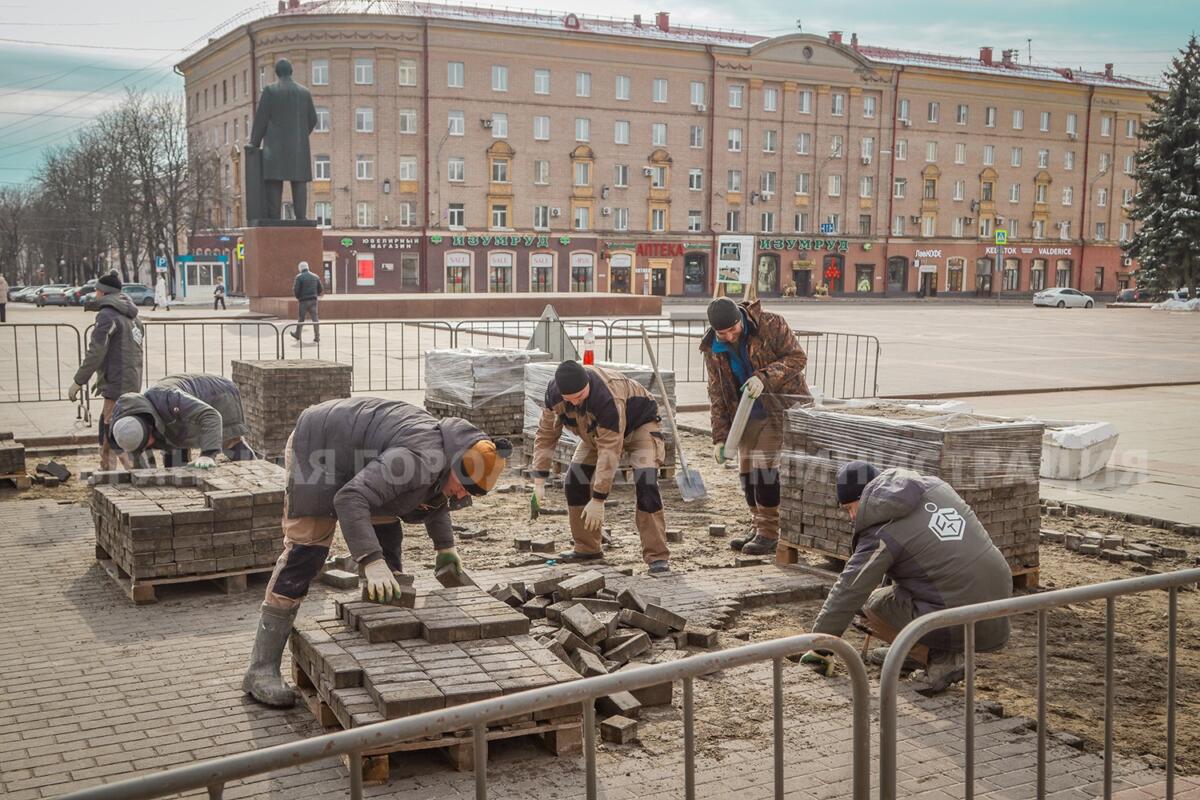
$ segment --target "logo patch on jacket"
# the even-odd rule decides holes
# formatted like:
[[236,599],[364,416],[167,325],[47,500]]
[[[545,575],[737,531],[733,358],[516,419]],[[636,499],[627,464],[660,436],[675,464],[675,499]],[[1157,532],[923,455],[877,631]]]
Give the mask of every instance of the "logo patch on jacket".
[[962,541],[965,529],[965,520],[957,509],[951,507],[939,508],[933,503],[926,503],[924,509],[931,514],[928,527],[940,541]]

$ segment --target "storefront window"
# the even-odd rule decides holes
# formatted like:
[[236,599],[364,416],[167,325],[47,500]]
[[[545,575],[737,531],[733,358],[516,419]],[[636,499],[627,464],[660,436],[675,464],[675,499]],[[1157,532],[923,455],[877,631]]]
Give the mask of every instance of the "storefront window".
[[947,292],[962,292],[965,267],[965,258],[951,258],[947,260]]
[[991,293],[993,263],[993,258],[979,258],[976,262],[975,291],[977,295],[985,295]]
[[758,259],[757,280],[757,291],[762,294],[775,294],[778,290],[778,274],[779,256],[774,254],[761,254]]
[[823,279],[831,293],[844,291],[845,275],[844,258],[839,255],[827,255],[823,257],[822,272]]
[[530,282],[530,292],[552,292],[554,288],[554,255],[549,253],[532,253],[530,257],[530,267],[531,271]]
[[488,254],[488,291],[504,293],[513,291],[513,264],[514,258],[512,253],[504,252],[494,252]]
[[405,289],[419,289],[420,285],[419,266],[419,259],[417,254],[402,254],[400,258],[401,268],[401,287]]
[[1046,259],[1033,259],[1031,266],[1030,279],[1030,284],[1029,288],[1031,292],[1039,292],[1045,289]]
[[1073,261],[1069,259],[1058,259],[1056,263],[1055,282],[1055,286],[1061,288],[1067,288],[1071,286],[1071,277],[1073,269]]
[[445,254],[445,267],[446,271],[445,292],[450,293],[469,293],[471,289],[471,257],[470,253],[456,252]]
[[873,291],[874,277],[874,265],[856,265],[856,271],[855,288],[857,292],[864,293],[869,293]]
[[628,253],[616,253],[611,256],[610,263],[610,291],[616,293],[622,293],[629,294],[632,290],[633,256]]
[[1004,291],[1016,291],[1019,287],[1020,260],[1016,258],[1005,258],[1004,263],[1003,286]]
[[684,265],[684,294],[691,296],[702,296],[708,293],[707,268],[707,255],[698,253],[690,253],[685,256]]
[[590,253],[577,253],[571,255],[571,291],[578,292],[590,292],[594,290],[594,255]]

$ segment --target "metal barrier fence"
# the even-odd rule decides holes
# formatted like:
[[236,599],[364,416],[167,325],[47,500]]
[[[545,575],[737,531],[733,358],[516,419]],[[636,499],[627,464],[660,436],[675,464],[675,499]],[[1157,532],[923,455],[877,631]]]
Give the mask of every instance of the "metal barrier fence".
[[153,321],[145,323],[144,368],[143,382],[146,386],[171,374],[204,372],[230,377],[232,360],[268,360],[282,357],[276,325],[260,321],[192,321],[170,322]]
[[1113,781],[1114,651],[1115,598],[1125,595],[1164,589],[1168,591],[1168,626],[1166,798],[1174,797],[1177,616],[1177,592],[1179,587],[1200,583],[1200,568],[1180,571],[1075,587],[945,610],[919,617],[902,630],[889,649],[880,677],[880,726],[879,797],[883,800],[894,800],[897,796],[897,702],[901,667],[910,650],[929,632],[957,625],[963,625],[965,670],[965,736],[964,799],[974,798],[974,635],[976,622],[1028,612],[1038,612],[1037,722],[1037,799],[1046,795],[1046,674],[1047,610],[1102,599],[1106,601],[1104,763],[1103,798],[1111,798]]
[[784,752],[782,658],[812,649],[832,650],[846,666],[851,681],[853,726],[852,789],[853,800],[867,800],[870,789],[870,750],[869,687],[866,671],[855,649],[841,638],[818,634],[805,634],[623,671],[371,725],[176,768],[68,794],[66,800],[138,800],[163,797],[194,789],[207,789],[210,798],[220,799],[228,782],[275,770],[348,754],[351,800],[362,799],[362,753],[384,749],[404,740],[454,730],[472,729],[477,800],[488,798],[486,723],[547,708],[579,703],[583,706],[584,759],[586,798],[596,800],[597,790],[594,699],[606,695],[678,680],[683,682],[684,798],[695,800],[694,678],[736,666],[768,660],[773,661],[774,797],[784,798]]
[[45,324],[11,323],[0,326],[0,403],[65,400],[82,357],[82,347],[79,329],[69,324]]
[[352,366],[352,390],[356,392],[416,390],[424,388],[424,354],[427,350],[455,347],[455,331],[448,322],[427,320],[357,321],[320,322],[321,341],[306,341],[304,337],[312,334],[312,324],[298,326],[296,322],[285,325],[278,330],[280,358],[311,358],[331,360]]

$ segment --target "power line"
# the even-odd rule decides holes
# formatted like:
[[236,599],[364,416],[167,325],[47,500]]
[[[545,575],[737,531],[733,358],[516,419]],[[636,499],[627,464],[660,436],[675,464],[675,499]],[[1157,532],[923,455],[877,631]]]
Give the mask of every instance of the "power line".
[[130,47],[95,45],[87,45],[68,42],[61,42],[39,41],[24,39],[0,38],[0,43],[47,46],[74,49],[87,49],[117,51],[146,52],[160,52],[173,53],[182,51],[186,48],[177,48],[173,49],[163,48]]

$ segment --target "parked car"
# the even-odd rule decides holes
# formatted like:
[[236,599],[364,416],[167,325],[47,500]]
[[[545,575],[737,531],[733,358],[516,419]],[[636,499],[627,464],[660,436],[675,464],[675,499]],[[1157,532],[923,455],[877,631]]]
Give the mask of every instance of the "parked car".
[[16,302],[15,297],[29,287],[24,286],[10,286],[7,293],[7,302]]
[[67,293],[71,304],[74,305],[82,305],[82,297],[90,292],[94,292],[96,284],[96,280],[90,280],[83,284],[69,289]]
[[1167,292],[1167,296],[1166,299],[1172,299],[1185,301],[1190,299],[1190,290],[1187,288],[1181,288],[1176,290]]
[[142,284],[124,284],[122,291],[133,301],[135,305],[148,306],[153,306],[155,303],[155,293],[152,287]]
[[1123,303],[1134,302],[1153,302],[1153,296],[1148,290],[1139,288],[1121,290],[1118,294],[1116,300]]
[[70,302],[67,292],[71,287],[61,284],[54,284],[41,287],[38,291],[35,297],[35,302],[38,307],[43,307],[47,305],[56,305],[67,306]]
[[37,293],[43,287],[40,285],[24,287],[20,292],[15,293],[12,297],[13,302],[32,303]]
[[1064,308],[1065,307],[1073,307],[1092,308],[1095,300],[1090,296],[1072,288],[1053,288],[1035,294],[1032,301],[1035,306]]

